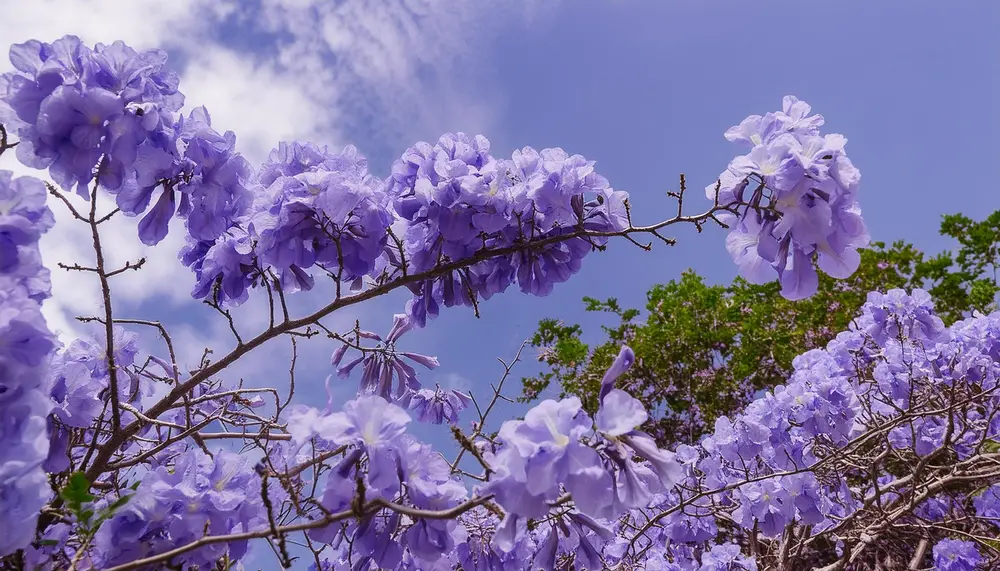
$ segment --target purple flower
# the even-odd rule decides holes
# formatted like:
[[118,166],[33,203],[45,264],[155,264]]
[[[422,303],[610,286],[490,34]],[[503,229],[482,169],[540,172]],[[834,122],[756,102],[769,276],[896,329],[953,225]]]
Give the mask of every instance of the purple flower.
[[757,482],[751,482],[740,487],[736,495],[741,505],[735,515],[742,526],[747,529],[753,528],[755,523],[759,525],[761,532],[769,537],[774,537],[780,534],[783,529],[794,517],[795,510],[786,491],[782,487],[778,479],[770,479]]
[[[45,469],[57,472],[68,468],[70,457],[80,461],[87,447],[68,448],[71,429],[88,429],[96,419],[106,412],[110,386],[104,328],[98,327],[93,340],[77,339],[51,359],[50,380],[50,396],[55,406],[50,419],[51,449]],[[141,397],[151,394],[152,387],[147,379],[132,370],[137,352],[138,335],[116,325],[113,331],[113,343],[115,347],[115,363],[118,373],[118,394],[116,398],[142,410]],[[136,417],[128,412],[123,417],[123,422],[128,423]]]
[[934,314],[934,306],[930,294],[920,289],[914,289],[909,295],[903,289],[893,289],[886,293],[872,292],[868,294],[867,302],[862,308],[856,327],[880,343],[884,343],[889,339],[897,337],[901,333],[917,340],[932,343],[948,340],[949,335],[942,320]]
[[935,568],[940,571],[974,571],[983,559],[975,542],[955,539],[942,539],[935,544],[932,551]]
[[213,241],[198,241],[188,236],[186,245],[181,251],[179,256],[183,264],[191,268],[197,279],[191,295],[196,299],[208,297],[224,306],[238,305],[249,299],[249,288],[258,281],[260,274],[254,263],[252,252],[252,240],[248,233],[238,226],[234,226]]
[[[420,392],[421,386],[415,370],[407,361],[419,364],[430,370],[439,366],[438,360],[433,357],[397,350],[396,344],[401,336],[413,328],[414,320],[405,314],[396,314],[391,329],[384,340],[374,333],[362,332],[361,337],[381,341],[376,347],[364,349],[359,356],[345,364],[341,364],[348,348],[346,344],[337,349],[331,359],[331,363],[338,368],[338,376],[346,379],[358,365],[362,365],[362,373],[359,394],[375,394],[391,402],[397,402],[406,407],[420,407],[420,415],[433,415],[435,408],[427,409],[428,406],[439,407],[438,403],[431,405],[431,395],[425,395]],[[456,414],[468,405],[467,397],[455,395],[441,394],[453,411],[449,415]]]
[[345,444],[353,444],[364,447],[368,455],[369,465],[368,479],[375,491],[390,487],[398,483],[396,472],[396,461],[398,440],[404,433],[411,419],[405,410],[378,396],[366,395],[346,403],[342,412],[333,413],[318,436],[336,445]]
[[[533,548],[531,536],[527,533],[523,518],[503,528],[499,518],[494,514],[481,508],[468,511],[458,518],[459,526],[456,530],[456,555],[463,569],[479,571],[502,571],[517,567],[529,559]],[[502,537],[501,530],[508,531],[508,537]]]
[[405,432],[405,428],[411,419],[404,409],[392,404],[379,396],[362,396],[345,404],[342,414],[346,422],[340,435],[331,435],[329,440],[340,443],[357,442],[369,447],[393,447],[393,441]]
[[[677,483],[682,478],[682,470],[673,452],[658,449],[652,437],[636,429],[649,419],[643,404],[624,391],[614,388],[615,380],[629,369],[634,362],[635,356],[630,347],[623,345],[619,355],[603,377],[600,394],[601,404],[595,419],[597,430],[611,443],[610,458],[622,469],[619,481],[619,500],[626,508],[640,507],[652,492],[658,492]],[[659,480],[658,488],[650,491],[647,485],[638,478],[638,473],[647,468],[640,468],[631,461],[632,451],[644,457]],[[634,498],[633,502],[622,498]]]
[[182,160],[183,180],[176,188],[184,195],[180,203],[178,213],[187,216],[187,228],[192,237],[199,240],[214,240],[234,224],[237,218],[246,212],[251,203],[251,193],[246,187],[252,176],[252,170],[248,162],[235,151],[235,136],[230,130],[221,135],[211,128],[211,119],[205,107],[199,107],[180,123],[179,139],[184,149]]
[[39,382],[32,376],[22,378],[18,371],[41,366],[48,355],[54,347],[54,340],[46,325],[37,302],[29,297],[23,287],[19,287],[8,278],[0,277],[0,331],[0,369],[4,374],[0,376],[0,400],[5,392],[28,383]]
[[740,276],[751,283],[760,285],[773,280],[777,275],[774,268],[771,264],[772,260],[768,260],[761,255],[758,249],[760,243],[762,226],[757,222],[756,217],[749,216],[735,226],[726,238],[726,246],[731,256],[738,266]]
[[457,425],[460,412],[473,403],[468,395],[456,390],[442,390],[438,385],[435,390],[425,389],[407,393],[404,398],[404,406],[416,415],[418,421],[439,424],[445,423]]
[[546,400],[530,410],[523,421],[506,421],[499,430],[500,450],[494,455],[488,455],[487,460],[497,473],[484,489],[496,494],[498,503],[511,514],[527,517],[538,517],[547,512],[546,501],[554,500],[557,496],[559,483],[563,483],[574,499],[581,512],[598,514],[611,504],[611,479],[598,454],[579,439],[592,430],[593,422],[582,409],[579,399],[573,397],[560,401]]
[[33,177],[23,177],[13,178],[12,171],[0,170],[0,217],[20,217],[35,225],[39,233],[44,233],[54,225],[54,218],[52,212],[46,205],[47,191],[43,182]]
[[[603,402],[605,396],[613,389],[617,379],[628,371],[634,363],[635,359],[635,354],[629,346],[623,345],[618,355],[609,369],[607,370],[602,378],[599,394],[599,401]],[[638,425],[645,421],[645,418],[637,424]]]
[[[22,386],[19,390],[0,393],[0,525],[5,531],[0,536],[0,557],[27,546],[33,538],[36,521],[42,508],[51,498],[52,492],[42,465],[48,456],[49,442],[46,418],[51,408],[51,402],[38,390]],[[23,383],[29,379],[23,377],[19,380]],[[0,343],[4,338],[0,332]]]
[[740,546],[736,544],[718,544],[713,546],[710,550],[702,555],[700,571],[756,571],[758,567],[755,560],[748,556],[742,555]]
[[38,246],[40,235],[51,228],[55,222],[52,213],[45,204],[47,193],[44,184],[40,180],[30,177],[13,178],[11,171],[0,170],[0,275],[4,275],[26,289],[30,298],[36,301],[41,301],[50,295],[49,272],[42,266]]
[[32,143],[39,147],[50,149],[58,155],[58,159],[50,167],[50,173],[54,180],[67,190],[77,187],[77,192],[84,197],[89,196],[90,191],[87,186],[93,176],[92,171],[103,153],[106,134],[105,125],[125,112],[123,101],[111,92],[98,88],[81,91],[76,88],[64,85],[57,88],[42,102]]
[[978,516],[989,521],[996,527],[1000,527],[1000,484],[996,484],[988,488],[982,493],[976,496],[973,500],[973,505]]
[[166,52],[156,49],[137,52],[120,40],[108,45],[98,43],[93,50],[91,66],[86,71],[88,76],[84,79],[88,84],[98,86],[115,93],[119,93],[123,100],[129,103],[138,102],[155,104],[167,111],[176,112],[182,107],[185,98],[177,91],[178,83],[177,73],[165,67],[167,56]]

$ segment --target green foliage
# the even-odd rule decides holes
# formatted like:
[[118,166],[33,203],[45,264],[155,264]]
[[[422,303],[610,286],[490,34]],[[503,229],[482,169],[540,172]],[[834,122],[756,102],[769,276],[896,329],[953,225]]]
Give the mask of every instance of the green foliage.
[[[65,506],[73,516],[77,533],[81,540],[83,547],[87,546],[101,525],[110,518],[127,503],[133,494],[124,494],[96,511],[92,502],[96,499],[90,492],[91,485],[83,472],[73,472],[68,478],[59,492]],[[128,488],[134,492],[137,488],[140,482],[136,481]]]
[[92,515],[92,511],[85,509],[84,505],[94,501],[94,496],[89,492],[90,484],[85,475],[81,472],[74,472],[69,477],[60,494],[65,503],[67,508],[82,522],[88,522]]
[[603,327],[603,341],[593,347],[583,342],[583,328],[553,319],[543,319],[530,343],[541,350],[539,359],[547,368],[537,376],[523,379],[523,402],[534,400],[549,387],[557,388],[562,396],[577,394],[591,413],[596,411],[600,379],[624,342],[636,351],[636,365],[617,385],[640,399],[651,412],[652,419],[644,428],[662,443],[695,441],[720,416],[742,407],[756,392],[787,381],[794,357],[806,351],[823,345],[848,326],[870,291],[922,287],[932,293],[941,316],[949,324],[975,311],[991,312],[998,291],[996,273],[1000,260],[1000,211],[980,223],[961,215],[944,216],[940,233],[958,240],[959,250],[928,257],[908,243],[875,243],[862,253],[860,269],[848,280],[834,280],[821,273],[818,293],[807,300],[792,302],[780,297],[778,284],[753,285],[739,278],[728,285],[709,285],[693,271],[684,272],[679,280],[653,286],[648,292],[645,321],[639,320],[640,310],[622,308],[616,299],[600,300],[584,298],[585,310],[612,314],[618,323]]

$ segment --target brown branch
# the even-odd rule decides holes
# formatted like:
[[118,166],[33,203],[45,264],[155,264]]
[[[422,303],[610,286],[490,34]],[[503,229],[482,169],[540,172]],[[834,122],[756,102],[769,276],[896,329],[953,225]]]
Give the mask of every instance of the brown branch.
[[[175,402],[194,387],[217,374],[258,347],[275,338],[311,324],[336,311],[386,294],[402,287],[414,284],[467,267],[491,258],[539,248],[585,236],[594,237],[621,237],[636,234],[653,233],[665,227],[681,223],[703,222],[710,219],[719,211],[731,211],[737,204],[723,205],[716,203],[711,209],[698,215],[686,216],[680,215],[649,226],[632,227],[618,231],[600,231],[579,229],[559,235],[496,249],[484,249],[467,258],[446,263],[426,271],[405,276],[354,295],[339,298],[310,315],[297,319],[287,320],[240,344],[228,354],[195,372],[189,379],[177,385],[162,399],[146,411],[147,416],[154,418],[171,408]],[[98,452],[86,475],[92,481],[105,471],[107,463],[115,451],[142,428],[142,422],[136,421],[116,431]]]
[[322,527],[355,516],[360,518],[376,513],[382,509],[389,509],[415,518],[434,519],[452,519],[470,510],[491,500],[493,496],[489,495],[471,499],[455,507],[444,510],[425,510],[413,508],[378,498],[366,503],[360,510],[351,509],[326,515],[320,519],[294,524],[248,532],[214,536],[205,536],[188,544],[157,555],[140,559],[106,569],[105,571],[130,571],[158,563],[163,563],[190,551],[206,545],[272,537],[274,533],[285,534]]

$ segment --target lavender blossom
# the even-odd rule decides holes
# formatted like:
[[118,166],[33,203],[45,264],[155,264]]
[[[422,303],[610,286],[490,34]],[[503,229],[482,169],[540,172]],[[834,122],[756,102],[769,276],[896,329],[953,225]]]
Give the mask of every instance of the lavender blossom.
[[[856,199],[861,175],[844,153],[845,137],[836,134],[820,135],[819,128],[825,123],[821,115],[809,115],[811,107],[791,95],[783,99],[782,111],[761,116],[751,116],[726,132],[726,139],[752,146],[749,153],[734,159],[716,184],[705,188],[708,197],[723,204],[741,203],[747,208],[741,217],[729,220],[733,228],[726,245],[742,276],[754,283],[763,283],[777,277],[782,285],[782,294],[789,299],[803,299],[815,292],[819,282],[811,261],[815,255],[822,270],[833,277],[846,279],[857,269],[861,258],[856,250],[868,244],[869,238]],[[745,196],[747,188],[754,188],[750,197]]]

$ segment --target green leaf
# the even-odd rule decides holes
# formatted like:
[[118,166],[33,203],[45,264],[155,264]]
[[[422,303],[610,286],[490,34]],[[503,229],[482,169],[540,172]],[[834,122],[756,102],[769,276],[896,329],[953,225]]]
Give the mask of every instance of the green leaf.
[[79,515],[83,504],[94,500],[94,496],[90,494],[90,483],[82,472],[74,472],[68,479],[64,487],[60,492],[60,497],[65,501],[67,505],[75,514]]

